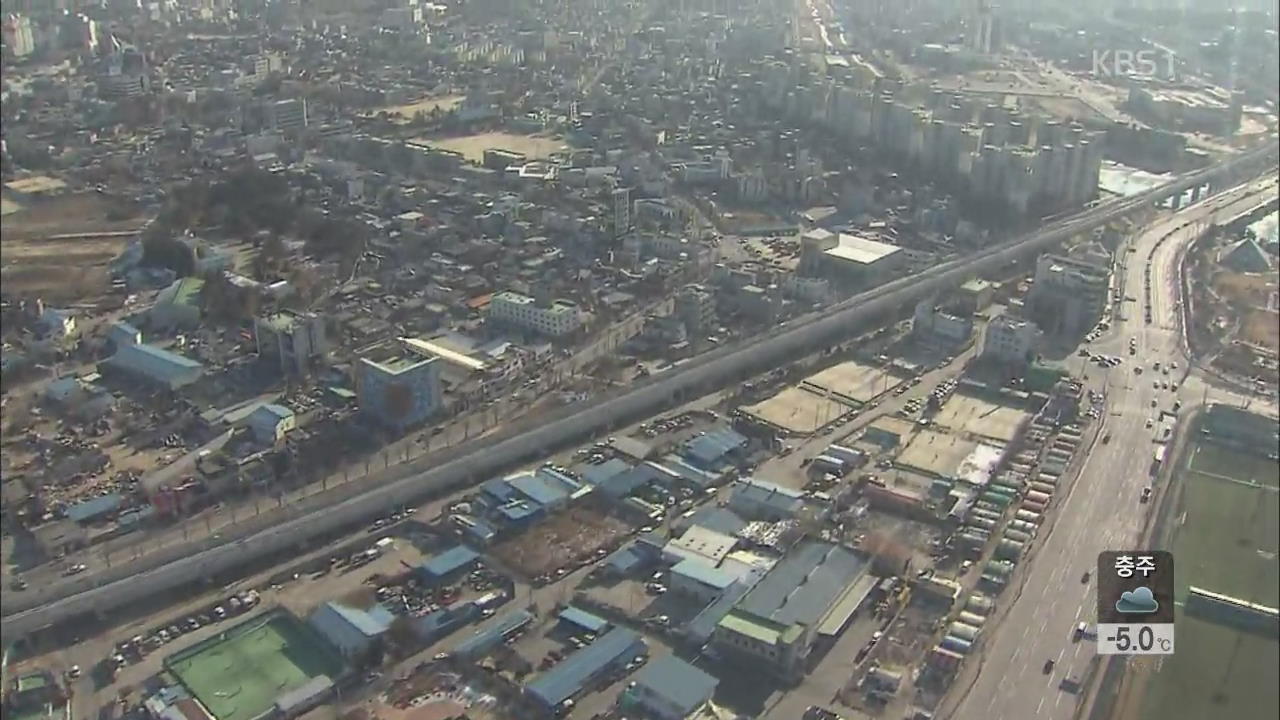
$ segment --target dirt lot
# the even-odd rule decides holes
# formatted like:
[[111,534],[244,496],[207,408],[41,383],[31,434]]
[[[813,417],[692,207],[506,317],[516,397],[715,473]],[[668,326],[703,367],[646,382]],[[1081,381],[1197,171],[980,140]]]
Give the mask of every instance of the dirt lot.
[[1269,295],[1275,291],[1277,286],[1274,274],[1259,275],[1219,272],[1212,277],[1213,290],[1224,299],[1236,306],[1257,307],[1267,307]]
[[7,292],[39,294],[52,301],[79,300],[105,291],[107,284],[106,264],[129,242],[127,237],[55,239],[47,239],[53,236],[81,233],[130,231],[142,226],[142,218],[108,219],[112,204],[96,195],[86,194],[58,198],[32,204],[17,212],[6,214],[0,232],[0,276]]
[[588,558],[599,549],[616,547],[629,527],[620,520],[587,508],[575,508],[561,513],[535,526],[528,531],[494,546],[493,555],[510,568],[529,577],[535,577],[562,568],[569,568]]
[[1241,338],[1250,343],[1267,348],[1273,352],[1280,352],[1280,316],[1276,311],[1258,310],[1248,310],[1242,321]]
[[460,96],[443,96],[439,97],[425,97],[408,104],[384,107],[375,112],[386,112],[395,118],[395,123],[406,124],[413,120],[416,113],[421,112],[428,115],[437,108],[442,112],[446,112],[460,105],[464,98]]
[[762,402],[743,408],[745,412],[775,426],[797,434],[809,434],[850,412],[853,408],[834,397],[827,397],[796,386],[791,386]]
[[524,135],[502,132],[488,132],[468,136],[440,138],[422,137],[414,140],[445,150],[460,153],[468,160],[481,163],[485,151],[491,149],[500,149],[523,154],[531,160],[548,158],[552,153],[567,149],[567,145],[558,138],[541,135]]

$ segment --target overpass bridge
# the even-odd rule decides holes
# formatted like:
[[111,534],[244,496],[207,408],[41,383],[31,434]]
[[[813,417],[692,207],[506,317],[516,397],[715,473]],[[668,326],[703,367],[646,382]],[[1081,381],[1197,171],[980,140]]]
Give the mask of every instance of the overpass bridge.
[[858,324],[892,311],[940,289],[957,284],[977,272],[1035,254],[1058,243],[1197,188],[1207,187],[1209,196],[1276,167],[1279,145],[1274,141],[1212,167],[1182,175],[1161,186],[1131,197],[1108,200],[1051,223],[1025,236],[884,285],[783,324],[763,335],[706,353],[645,381],[535,418],[526,418],[477,441],[400,465],[362,483],[350,483],[284,508],[282,512],[260,516],[214,536],[157,551],[134,562],[117,565],[5,598],[0,630],[10,643],[72,617],[107,612],[180,585],[208,580],[258,559],[305,546],[309,542],[442,493],[476,483],[520,463],[537,459],[556,449],[662,411],[690,398],[746,379],[764,370],[785,364],[798,355],[845,339]]

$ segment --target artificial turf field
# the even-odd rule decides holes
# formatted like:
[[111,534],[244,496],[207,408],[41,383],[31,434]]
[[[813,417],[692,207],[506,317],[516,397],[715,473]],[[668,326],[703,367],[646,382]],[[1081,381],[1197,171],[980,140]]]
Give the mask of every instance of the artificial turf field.
[[252,720],[269,711],[281,694],[299,687],[321,674],[335,679],[343,667],[341,659],[319,638],[294,618],[284,613],[277,613],[240,625],[173,656],[166,662],[166,667],[217,720]]
[[[1280,470],[1275,461],[1197,440],[1182,459],[1173,482],[1181,484],[1181,500],[1169,510],[1171,519],[1185,518],[1167,545],[1174,552],[1178,602],[1184,601],[1189,585],[1272,607],[1277,605],[1280,582],[1277,540],[1280,530],[1280,498],[1275,489],[1280,481]],[[1280,716],[1280,694],[1274,681],[1274,669],[1280,661],[1280,645],[1275,638],[1259,636],[1190,616],[1179,608],[1176,616],[1177,654],[1162,659],[1148,685],[1140,717],[1146,720],[1214,719],[1253,720]]]

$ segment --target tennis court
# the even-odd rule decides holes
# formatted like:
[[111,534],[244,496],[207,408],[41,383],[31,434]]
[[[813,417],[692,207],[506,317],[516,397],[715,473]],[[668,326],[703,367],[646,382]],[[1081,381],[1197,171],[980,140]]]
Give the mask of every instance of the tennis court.
[[344,667],[337,654],[307,628],[287,613],[280,611],[233,628],[168,659],[165,666],[217,720],[252,720],[271,710],[276,699],[285,692],[299,688],[315,677],[325,675],[336,679]]

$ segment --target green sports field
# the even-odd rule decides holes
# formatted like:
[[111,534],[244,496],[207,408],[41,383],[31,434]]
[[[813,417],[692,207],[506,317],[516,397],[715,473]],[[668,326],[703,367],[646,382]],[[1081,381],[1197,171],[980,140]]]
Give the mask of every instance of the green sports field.
[[[1173,481],[1179,500],[1167,509],[1166,519],[1173,536],[1162,545],[1173,550],[1176,566],[1177,600],[1181,603],[1192,585],[1214,592],[1273,607],[1280,603],[1280,564],[1277,559],[1280,530],[1280,466],[1274,461],[1200,439],[1179,460]],[[1149,682],[1141,715],[1146,720],[1167,720],[1175,718],[1231,718],[1235,720],[1269,719],[1280,716],[1280,694],[1274,681],[1274,669],[1280,661],[1280,644],[1273,638],[1262,637],[1185,614],[1179,607],[1176,620],[1177,654],[1162,659],[1155,677]]]
[[165,666],[217,720],[253,720],[271,709],[277,697],[321,675],[336,678],[344,667],[336,653],[297,620],[284,613],[276,613],[238,626],[169,658]]

